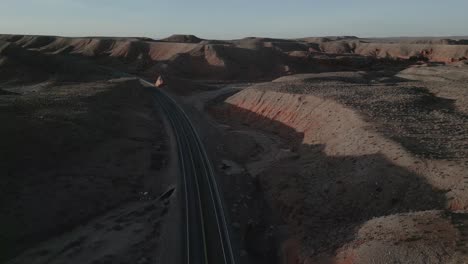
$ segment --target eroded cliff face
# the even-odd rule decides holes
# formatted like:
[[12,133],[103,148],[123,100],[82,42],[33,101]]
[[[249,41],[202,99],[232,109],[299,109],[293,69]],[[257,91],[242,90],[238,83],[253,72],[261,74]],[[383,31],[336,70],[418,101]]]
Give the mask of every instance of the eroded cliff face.
[[42,54],[69,56],[93,60],[103,65],[146,77],[155,79],[161,73],[192,79],[213,80],[269,80],[288,74],[311,72],[367,70],[384,66],[406,66],[419,61],[449,63],[466,60],[468,56],[468,46],[455,44],[451,42],[401,43],[370,42],[356,38],[332,39],[320,38],[296,40],[282,39],[248,38],[228,41],[202,40],[192,36],[176,36],[163,40],[155,40],[143,38],[101,38],[97,37],[73,38],[46,36],[0,35],[0,41],[12,43],[29,51],[33,50]]
[[418,59],[434,62],[449,63],[468,59],[468,45],[450,45],[427,43],[368,43],[360,41],[340,41],[336,42],[325,42],[320,45],[322,52],[339,54],[350,53],[367,56],[382,58]]
[[[223,103],[211,108],[211,112],[224,122],[235,123],[277,134],[289,140],[291,148],[299,154],[298,158],[281,160],[258,175],[270,202],[292,229],[291,236],[282,247],[286,263],[327,263],[332,260],[341,263],[367,263],[376,256],[373,252],[392,252],[380,259],[381,261],[418,260],[418,254],[428,254],[430,258],[438,256],[446,262],[459,258],[456,243],[460,238],[449,217],[451,212],[468,209],[468,198],[463,185],[466,166],[459,159],[439,158],[433,159],[416,155],[384,133],[380,124],[361,111],[324,96],[288,93],[263,87],[257,88],[253,87],[241,91],[227,98]],[[447,233],[436,231],[442,229],[453,230]],[[406,223],[400,229],[395,223]],[[410,252],[407,248],[415,246],[415,250]]]

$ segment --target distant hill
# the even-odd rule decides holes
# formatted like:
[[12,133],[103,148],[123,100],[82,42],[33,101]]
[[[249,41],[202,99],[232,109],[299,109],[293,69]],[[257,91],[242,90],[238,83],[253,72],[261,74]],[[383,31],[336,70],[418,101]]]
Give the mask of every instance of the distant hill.
[[204,40],[192,35],[174,34],[167,38],[161,39],[161,41],[168,42],[189,43],[199,43]]

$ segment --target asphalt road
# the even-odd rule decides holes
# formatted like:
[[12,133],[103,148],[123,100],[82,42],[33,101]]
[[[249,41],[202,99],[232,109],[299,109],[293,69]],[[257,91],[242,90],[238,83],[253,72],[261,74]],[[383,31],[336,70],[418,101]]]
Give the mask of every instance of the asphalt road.
[[182,256],[186,263],[195,264],[232,264],[236,263],[232,247],[222,199],[211,164],[201,141],[189,118],[178,104],[164,92],[155,89],[154,95],[155,103],[160,106],[173,128],[177,143],[180,172],[179,187],[182,203],[183,229],[181,241],[184,241]]

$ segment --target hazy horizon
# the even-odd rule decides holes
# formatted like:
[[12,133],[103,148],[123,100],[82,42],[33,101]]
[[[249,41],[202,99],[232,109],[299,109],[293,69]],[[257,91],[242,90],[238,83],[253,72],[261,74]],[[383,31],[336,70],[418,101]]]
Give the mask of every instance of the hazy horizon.
[[[175,32],[168,35],[155,37],[146,36],[130,35],[112,36],[114,35],[73,35],[51,34],[33,34],[13,32],[0,32],[0,35],[14,35],[37,36],[51,36],[55,37],[76,38],[147,38],[157,40],[164,39],[176,35],[183,35],[187,36],[191,35],[197,37],[201,39],[212,40],[232,40],[248,38],[280,38],[277,36],[264,36],[260,35],[250,36],[241,36],[237,38],[208,38],[190,33],[179,33]],[[309,36],[289,37],[285,37],[281,39],[296,39],[328,37],[357,37],[361,39],[388,39],[409,38],[413,39],[436,38],[448,38],[453,39],[464,38],[468,38],[468,34],[466,35],[444,35],[422,36],[380,36],[376,37],[370,36],[343,35],[313,35]]]
[[431,0],[417,3],[399,0],[390,2],[384,1],[359,0],[352,3],[335,0],[325,2],[300,0],[286,4],[281,1],[262,1],[254,2],[243,0],[233,2],[209,0],[186,2],[180,0],[164,1],[154,1],[144,0],[129,2],[122,0],[103,0],[99,1],[85,0],[0,0],[0,9],[3,13],[0,17],[0,34],[52,35],[74,37],[98,36],[107,37],[145,37],[160,39],[175,34],[190,34],[207,39],[232,39],[250,37],[298,38],[320,36],[355,36],[364,38],[399,37],[447,37],[468,35],[465,25],[468,24],[468,17],[464,14],[468,7],[468,1],[454,0],[449,3]]

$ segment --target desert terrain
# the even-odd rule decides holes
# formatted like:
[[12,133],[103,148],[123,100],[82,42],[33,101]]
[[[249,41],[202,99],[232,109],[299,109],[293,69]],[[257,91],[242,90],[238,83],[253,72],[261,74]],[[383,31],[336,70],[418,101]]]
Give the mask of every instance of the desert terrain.
[[468,37],[438,38],[396,38],[364,39],[352,36],[281,39],[251,37],[237,40],[208,40],[189,35],[175,35],[159,40],[144,38],[73,38],[48,36],[0,35],[0,176],[0,263],[165,263],[168,254],[177,255],[168,245],[176,230],[174,193],[177,189],[178,160],[173,131],[151,95],[153,89],[138,78],[154,82],[160,75],[166,84],[163,88],[187,113],[199,134],[213,163],[224,199],[239,263],[454,263],[468,263]]

